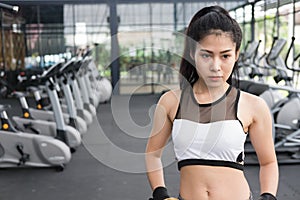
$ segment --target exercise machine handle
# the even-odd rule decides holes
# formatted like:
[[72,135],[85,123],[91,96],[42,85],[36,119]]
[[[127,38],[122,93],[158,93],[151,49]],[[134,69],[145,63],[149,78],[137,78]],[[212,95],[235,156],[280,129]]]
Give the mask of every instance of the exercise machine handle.
[[276,36],[274,37],[273,38],[273,39],[270,51],[267,56],[266,59],[267,64],[270,65],[269,60],[270,55],[273,49],[275,44],[278,39],[278,37]]
[[291,39],[292,39],[292,40],[288,49],[285,59],[285,64],[288,69],[292,70],[291,67],[290,69],[287,63],[288,58],[292,48],[293,48],[294,44],[295,38],[293,35]]

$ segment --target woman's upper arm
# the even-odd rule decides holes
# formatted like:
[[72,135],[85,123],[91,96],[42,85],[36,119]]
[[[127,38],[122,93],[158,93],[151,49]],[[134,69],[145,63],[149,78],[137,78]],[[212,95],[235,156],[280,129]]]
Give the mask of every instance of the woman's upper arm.
[[255,150],[258,157],[260,163],[262,164],[266,164],[272,162],[276,160],[276,156],[274,147],[274,143],[272,135],[272,120],[269,108],[266,104],[263,99],[259,98],[254,98],[252,103],[248,105],[253,106],[251,114],[253,116],[252,121],[252,123],[249,128],[249,131],[251,142]]
[[178,104],[176,96],[173,91],[169,91],[162,96],[158,102],[154,113],[153,122],[151,133],[148,142],[146,152],[157,152],[161,154],[163,148],[166,144],[171,134],[172,127],[173,121],[172,117],[172,113],[174,113],[174,109],[177,109]]

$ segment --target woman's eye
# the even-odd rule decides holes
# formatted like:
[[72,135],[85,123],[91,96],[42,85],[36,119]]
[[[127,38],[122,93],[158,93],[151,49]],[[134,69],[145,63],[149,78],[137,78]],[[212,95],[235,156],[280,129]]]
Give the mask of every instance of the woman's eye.
[[203,58],[207,58],[212,57],[208,54],[202,54],[201,57]]
[[231,56],[229,55],[223,55],[222,57],[225,59],[229,58]]

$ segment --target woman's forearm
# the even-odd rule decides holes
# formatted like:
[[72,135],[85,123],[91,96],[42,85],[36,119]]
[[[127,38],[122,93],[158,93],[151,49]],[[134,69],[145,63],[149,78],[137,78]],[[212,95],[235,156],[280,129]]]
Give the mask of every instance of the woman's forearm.
[[160,157],[155,156],[152,154],[150,154],[146,156],[146,160],[147,174],[150,185],[152,189],[152,190],[159,186],[165,186],[164,180],[162,163]]
[[161,186],[165,187],[165,185],[163,175],[163,170],[161,169],[162,170],[158,170],[150,172],[147,173],[148,179],[152,189],[153,190],[158,187]]
[[260,185],[261,193],[263,193],[267,192],[272,194],[275,196],[276,196],[278,185],[278,176],[279,178],[278,166],[276,162],[273,162],[263,165],[260,166]]

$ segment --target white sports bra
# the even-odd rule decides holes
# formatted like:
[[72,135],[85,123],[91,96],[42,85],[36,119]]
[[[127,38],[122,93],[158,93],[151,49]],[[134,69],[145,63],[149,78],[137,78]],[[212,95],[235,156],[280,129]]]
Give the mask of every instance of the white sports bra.
[[189,165],[198,165],[223,166],[243,170],[244,150],[244,145],[247,134],[244,132],[242,123],[237,117],[237,107],[240,95],[240,91],[234,87],[230,86],[224,95],[215,102],[207,104],[199,104],[196,100],[193,93],[192,87],[186,87],[182,92],[180,101],[176,116],[173,122],[172,133],[172,139],[174,144],[174,148],[179,170],[183,167]]

